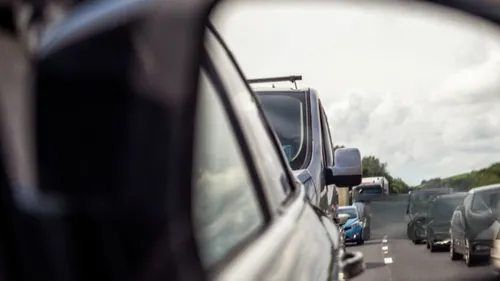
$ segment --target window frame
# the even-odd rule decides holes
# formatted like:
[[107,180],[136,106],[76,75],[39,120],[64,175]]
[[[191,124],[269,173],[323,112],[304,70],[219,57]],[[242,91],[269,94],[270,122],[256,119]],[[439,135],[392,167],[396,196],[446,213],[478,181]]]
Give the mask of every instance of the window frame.
[[248,147],[240,125],[240,121],[236,115],[229,100],[227,92],[218,74],[215,69],[208,52],[205,52],[205,57],[204,62],[201,68],[206,74],[208,81],[214,88],[216,95],[224,109],[227,118],[235,137],[236,144],[241,153],[242,159],[247,170],[252,186],[248,188],[254,189],[256,199],[263,217],[263,224],[261,228],[241,241],[235,246],[222,258],[211,266],[205,269],[209,275],[220,271],[225,267],[242,251],[250,245],[267,230],[271,222],[271,212],[266,200],[266,196],[263,191],[263,187],[262,182],[255,167],[254,160]]

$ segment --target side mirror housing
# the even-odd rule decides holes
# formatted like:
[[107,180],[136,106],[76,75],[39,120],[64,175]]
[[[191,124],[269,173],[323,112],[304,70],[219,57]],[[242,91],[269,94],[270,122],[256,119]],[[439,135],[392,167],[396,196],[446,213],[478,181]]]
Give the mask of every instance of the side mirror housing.
[[341,187],[352,186],[356,186],[360,184],[362,180],[362,172],[361,155],[359,149],[355,148],[340,148],[335,151],[334,160],[335,158],[335,166],[326,168],[324,172],[325,181],[326,185],[335,185]]
[[339,214],[338,217],[339,225],[343,225],[349,220],[350,216],[346,214]]

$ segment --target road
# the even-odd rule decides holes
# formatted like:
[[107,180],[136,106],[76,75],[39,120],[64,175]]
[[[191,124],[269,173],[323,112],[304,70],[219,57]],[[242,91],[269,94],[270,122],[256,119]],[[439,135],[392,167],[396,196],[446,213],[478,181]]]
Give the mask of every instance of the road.
[[348,246],[349,251],[361,251],[365,256],[366,272],[352,280],[357,281],[446,281],[487,281],[500,280],[500,276],[494,272],[489,265],[480,265],[468,268],[463,261],[451,261],[447,251],[431,253],[426,249],[425,244],[415,245],[406,238],[406,224],[404,220],[404,215],[407,199],[406,195],[397,195],[389,200],[370,203],[372,216],[372,234],[371,240],[360,246]]

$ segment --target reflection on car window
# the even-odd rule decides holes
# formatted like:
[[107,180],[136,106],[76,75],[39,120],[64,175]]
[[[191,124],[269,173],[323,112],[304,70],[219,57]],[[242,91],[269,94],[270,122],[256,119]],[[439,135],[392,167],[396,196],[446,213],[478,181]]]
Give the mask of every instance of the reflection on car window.
[[302,167],[306,158],[307,142],[305,93],[299,92],[287,92],[283,93],[277,92],[257,92],[256,93],[261,104],[263,111],[277,135],[281,143],[283,149],[292,169],[296,170]]
[[264,219],[254,188],[236,138],[231,130],[232,126],[218,97],[213,87],[202,72],[200,87],[201,94],[199,102],[200,106],[197,118],[195,153],[194,186],[194,224],[202,261],[207,267],[211,266],[221,260],[238,245],[244,241],[251,235],[263,227]]

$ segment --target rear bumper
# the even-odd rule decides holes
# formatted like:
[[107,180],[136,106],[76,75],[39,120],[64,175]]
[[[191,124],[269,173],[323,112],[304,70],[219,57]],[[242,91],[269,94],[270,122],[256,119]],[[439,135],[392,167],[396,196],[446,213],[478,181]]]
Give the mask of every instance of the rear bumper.
[[440,246],[449,246],[451,242],[450,238],[450,234],[447,232],[444,232],[440,233],[436,233],[430,237],[432,242],[433,242],[433,245]]
[[492,240],[471,240],[473,241],[468,241],[470,242],[471,252],[474,256],[482,256],[486,257],[491,255],[492,249],[494,245],[494,241]]

